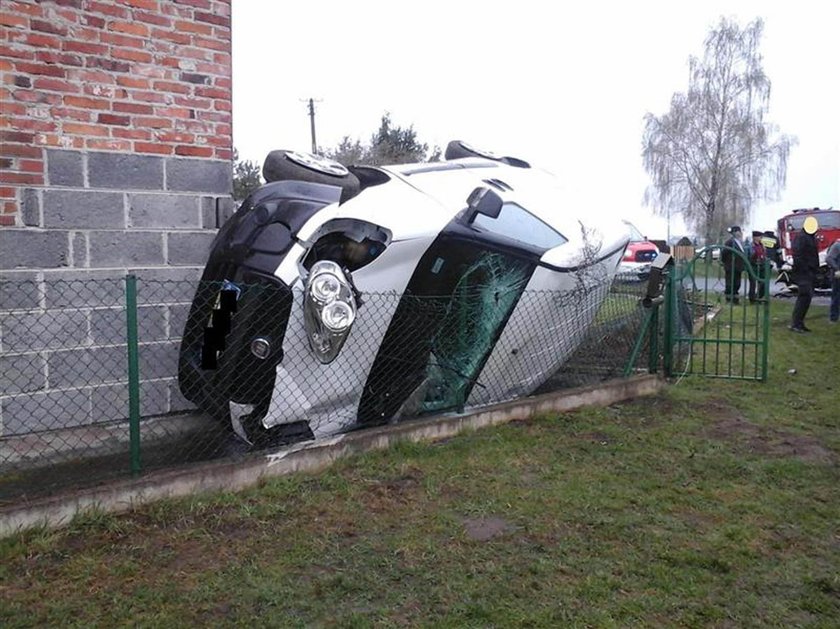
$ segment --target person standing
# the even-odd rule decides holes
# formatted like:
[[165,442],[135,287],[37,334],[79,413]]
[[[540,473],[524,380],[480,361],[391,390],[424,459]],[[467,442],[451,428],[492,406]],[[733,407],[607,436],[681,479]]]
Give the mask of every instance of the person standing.
[[829,321],[834,324],[840,320],[840,238],[837,238],[827,251],[826,260],[829,267],[831,286],[831,298],[829,316]]
[[793,259],[792,280],[797,286],[798,292],[792,315],[791,331],[798,332],[811,332],[805,325],[804,320],[811,303],[816,277],[819,267],[819,261],[818,250],[815,235],[819,228],[816,217],[810,216],[805,219],[802,229],[795,239],[792,247]]
[[742,241],[742,234],[740,226],[733,226],[729,228],[730,238],[724,242],[724,247],[721,253],[721,261],[723,265],[725,273],[725,297],[727,302],[739,303],[739,294],[741,282],[741,278],[744,268],[744,249]]
[[[767,259],[767,254],[762,241],[763,235],[762,231],[752,231],[752,241],[747,244],[746,249],[751,268],[748,274],[748,280],[749,284],[748,293],[749,302],[753,304],[765,298],[765,263]],[[755,290],[758,283],[758,291]]]

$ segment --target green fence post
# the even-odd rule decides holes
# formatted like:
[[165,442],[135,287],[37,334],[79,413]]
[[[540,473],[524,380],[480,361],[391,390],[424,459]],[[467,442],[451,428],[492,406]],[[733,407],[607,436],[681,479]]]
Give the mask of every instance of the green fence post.
[[769,330],[770,326],[770,301],[771,297],[770,290],[770,265],[768,260],[764,260],[764,275],[762,280],[764,284],[763,323],[763,335],[762,333],[763,348],[761,380],[766,381],[768,377],[769,342],[770,338]]
[[650,325],[651,329],[650,334],[648,363],[649,373],[653,374],[657,373],[659,357],[658,341],[659,335],[659,305],[655,304],[651,313]]
[[666,377],[671,377],[672,373],[672,352],[674,340],[673,325],[673,302],[675,298],[676,291],[674,286],[677,280],[677,273],[674,267],[668,273],[665,292],[665,303],[663,339],[664,346],[663,351],[663,370]]
[[137,278],[133,275],[127,275],[125,279],[126,299],[127,347],[128,371],[130,447],[131,469],[132,475],[139,475],[141,468],[140,417],[139,370],[138,342],[137,307]]

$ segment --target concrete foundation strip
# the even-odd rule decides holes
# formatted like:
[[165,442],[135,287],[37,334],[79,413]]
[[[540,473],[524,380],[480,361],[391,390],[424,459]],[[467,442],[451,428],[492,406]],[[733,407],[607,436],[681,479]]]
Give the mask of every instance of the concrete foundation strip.
[[656,394],[664,388],[665,382],[656,376],[644,375],[507,402],[458,415],[445,415],[357,431],[330,438],[298,444],[268,454],[260,453],[244,460],[213,462],[183,469],[154,472],[137,479],[120,480],[90,489],[72,491],[26,503],[0,508],[0,537],[34,526],[58,527],[67,523],[78,513],[87,509],[98,508],[108,512],[119,512],[162,499],[181,497],[204,492],[239,490],[254,486],[262,479],[299,472],[312,472],[324,469],[337,460],[355,454],[386,448],[400,441],[432,441],[452,437],[461,432],[551,413],[565,412],[586,406],[603,406],[638,397]]

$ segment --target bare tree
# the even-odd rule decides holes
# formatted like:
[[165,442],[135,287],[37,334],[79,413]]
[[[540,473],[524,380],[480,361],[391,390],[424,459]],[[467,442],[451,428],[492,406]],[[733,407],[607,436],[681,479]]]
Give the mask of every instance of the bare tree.
[[796,142],[795,138],[779,134],[776,126],[764,121],[768,110],[771,84],[763,69],[759,45],[763,27],[762,19],[757,19],[742,28],[735,22],[722,18],[707,36],[702,60],[691,56],[687,93],[674,93],[669,111],[661,116],[646,113],[642,153],[644,166],[652,180],[645,194],[645,201],[662,213],[681,213],[687,223],[709,243],[724,230],[726,225],[745,222],[757,200],[775,198],[784,187],[790,148]]

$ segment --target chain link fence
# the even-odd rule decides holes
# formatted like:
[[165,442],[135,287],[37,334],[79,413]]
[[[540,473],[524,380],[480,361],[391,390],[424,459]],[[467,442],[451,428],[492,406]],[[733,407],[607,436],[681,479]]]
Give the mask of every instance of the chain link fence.
[[0,503],[18,502],[64,488],[81,487],[150,470],[225,457],[245,456],[265,448],[438,413],[452,413],[522,397],[656,369],[661,353],[656,341],[662,322],[650,327],[650,311],[641,305],[644,283],[600,283],[562,292],[507,293],[489,288],[456,295],[421,297],[391,293],[357,295],[360,305],[346,339],[314,335],[303,311],[302,289],[269,282],[239,287],[225,282],[163,281],[131,277],[67,282],[0,280]]

